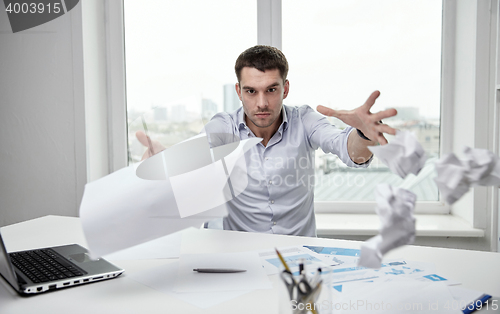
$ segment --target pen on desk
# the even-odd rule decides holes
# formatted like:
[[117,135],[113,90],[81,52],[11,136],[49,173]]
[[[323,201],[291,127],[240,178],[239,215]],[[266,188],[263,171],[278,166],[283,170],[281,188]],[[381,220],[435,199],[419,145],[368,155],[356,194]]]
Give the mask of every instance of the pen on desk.
[[233,273],[246,272],[246,270],[242,269],[237,269],[219,268],[198,268],[192,270],[195,271],[199,273]]
[[322,270],[321,267],[318,267],[317,271],[311,282],[311,286],[315,286],[317,281],[319,280]]
[[275,248],[277,254],[280,260],[284,266],[287,271],[291,273],[291,271],[287,264],[286,263],[284,259],[278,250]]

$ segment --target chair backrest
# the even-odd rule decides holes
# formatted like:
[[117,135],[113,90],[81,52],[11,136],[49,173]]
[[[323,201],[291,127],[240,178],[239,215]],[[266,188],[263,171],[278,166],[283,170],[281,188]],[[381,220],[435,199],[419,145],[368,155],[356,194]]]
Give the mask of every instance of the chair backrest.
[[200,229],[212,229],[223,230],[223,218],[216,218],[209,221],[205,222],[201,225]]

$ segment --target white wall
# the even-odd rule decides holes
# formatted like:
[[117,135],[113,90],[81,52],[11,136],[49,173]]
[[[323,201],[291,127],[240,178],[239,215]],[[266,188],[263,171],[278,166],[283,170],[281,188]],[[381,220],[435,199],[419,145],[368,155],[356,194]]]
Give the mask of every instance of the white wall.
[[83,92],[83,65],[81,23],[81,4],[77,5],[72,11],[50,22],[22,32],[13,34],[2,2],[0,6],[0,177],[0,226],[14,223],[50,214],[76,216],[86,180],[85,153],[85,118]]

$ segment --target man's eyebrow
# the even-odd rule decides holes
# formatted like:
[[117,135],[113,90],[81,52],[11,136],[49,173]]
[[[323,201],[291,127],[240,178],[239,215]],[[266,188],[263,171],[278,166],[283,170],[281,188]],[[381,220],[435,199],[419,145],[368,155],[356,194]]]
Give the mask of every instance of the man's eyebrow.
[[[275,82],[277,83],[274,83],[266,87],[266,89],[268,89],[274,87],[279,86],[279,82]],[[243,86],[242,89],[247,90],[255,90],[256,88],[249,86]]]
[[274,87],[279,86],[279,83],[277,82],[275,83],[274,83],[270,85],[267,87],[268,89]]

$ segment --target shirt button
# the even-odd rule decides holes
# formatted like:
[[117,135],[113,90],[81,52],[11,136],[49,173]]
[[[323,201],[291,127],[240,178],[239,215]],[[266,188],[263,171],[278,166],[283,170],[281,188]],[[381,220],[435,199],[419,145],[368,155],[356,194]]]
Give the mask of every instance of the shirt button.
[[274,204],[274,200],[272,200],[268,201],[272,204]]
[[265,159],[266,161],[269,160],[269,157],[266,157]]
[[276,225],[278,223],[274,221],[273,224],[274,225]]
[[273,182],[270,180],[269,183],[271,186]]

